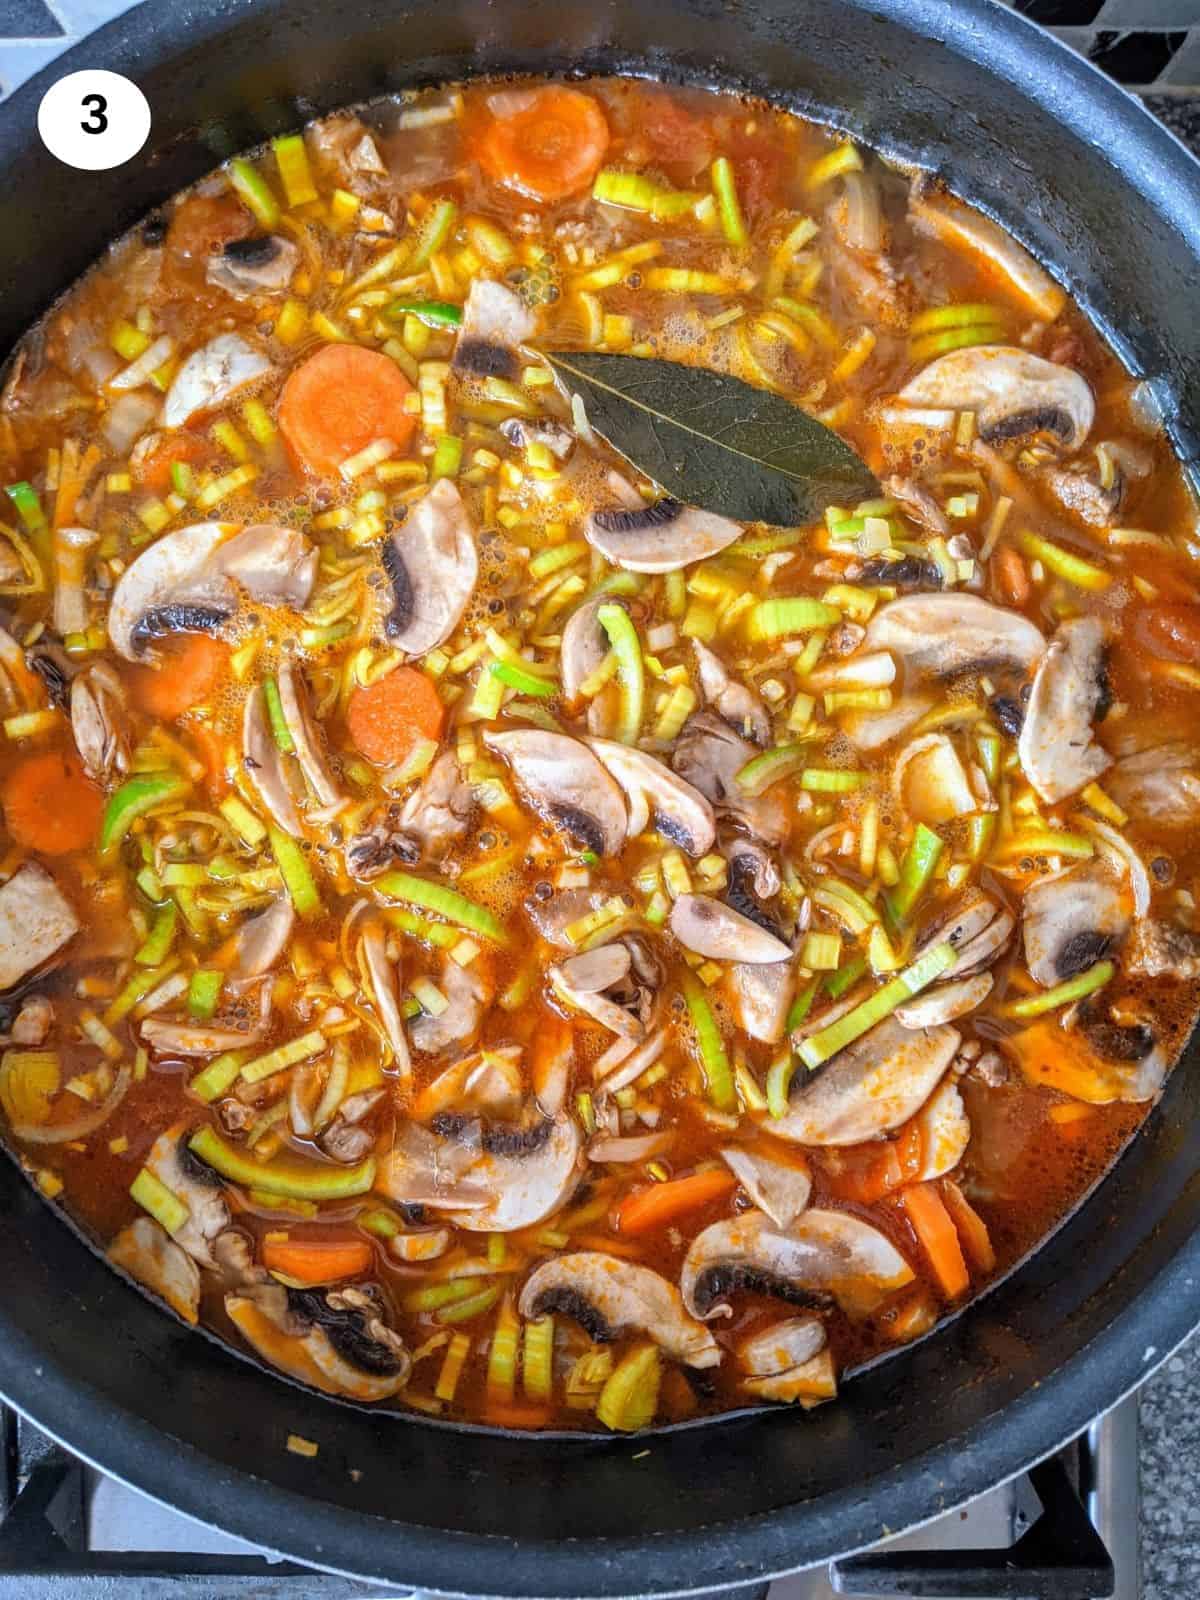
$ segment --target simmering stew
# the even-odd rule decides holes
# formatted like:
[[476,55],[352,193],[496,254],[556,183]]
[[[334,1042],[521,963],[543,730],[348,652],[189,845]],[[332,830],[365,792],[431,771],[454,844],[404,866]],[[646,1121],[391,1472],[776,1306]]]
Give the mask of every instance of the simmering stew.
[[[1160,1091],[1196,1009],[1200,652],[1197,514],[1139,381],[1120,366],[1055,281],[991,221],[815,125],[736,98],[617,80],[452,87],[333,116],[221,168],[122,239],[20,344],[2,390],[0,1097],[9,1142],[35,1183],[179,1316],[326,1394],[517,1428],[634,1428],[746,1404],[829,1400],[843,1371],[927,1331],[1042,1239],[1109,1163]],[[782,486],[806,511],[762,523],[737,507]]]

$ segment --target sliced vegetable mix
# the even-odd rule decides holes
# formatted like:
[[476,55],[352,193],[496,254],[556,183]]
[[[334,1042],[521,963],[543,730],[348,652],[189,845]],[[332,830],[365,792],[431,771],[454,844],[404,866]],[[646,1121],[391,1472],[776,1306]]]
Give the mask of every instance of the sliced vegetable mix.
[[169,1307],[329,1394],[503,1427],[636,1430],[710,1410],[831,1399],[841,1371],[925,1331],[1034,1246],[1092,1184],[1160,1091],[1197,1008],[1200,813],[1200,526],[1142,394],[1052,279],[989,220],[798,118],[708,93],[616,80],[455,85],[328,118],[233,160],[127,238],[34,329],[6,373],[0,537],[0,992],[0,1112],[29,1175]]

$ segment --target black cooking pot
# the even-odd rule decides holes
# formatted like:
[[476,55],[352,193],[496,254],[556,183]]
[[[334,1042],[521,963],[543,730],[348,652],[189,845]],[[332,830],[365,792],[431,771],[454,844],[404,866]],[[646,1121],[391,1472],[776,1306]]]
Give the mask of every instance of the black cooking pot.
[[[1135,1385],[1200,1319],[1200,1082],[1194,1045],[1119,1165],[1040,1252],[948,1325],[848,1382],[839,1401],[808,1415],[782,1409],[695,1424],[631,1439],[517,1437],[355,1409],[296,1388],[178,1323],[117,1278],[5,1162],[0,1164],[0,1390],[78,1455],[197,1518],[310,1563],[431,1590],[532,1597],[663,1594],[733,1585],[829,1558],[946,1510],[1043,1456]],[[0,107],[0,345],[9,345],[123,228],[229,154],[327,109],[384,91],[484,72],[624,71],[746,89],[840,125],[905,161],[940,171],[954,188],[996,215],[1057,272],[1139,374],[1152,380],[1181,455],[1200,458],[1200,167],[1122,91],[1017,16],[985,0],[357,0],[154,0],[100,31]],[[126,72],[148,93],[155,124],[143,155],[115,173],[76,174],[47,155],[34,132],[38,99],[55,76],[90,64]],[[320,1444],[312,1461],[285,1451],[290,1432]]]

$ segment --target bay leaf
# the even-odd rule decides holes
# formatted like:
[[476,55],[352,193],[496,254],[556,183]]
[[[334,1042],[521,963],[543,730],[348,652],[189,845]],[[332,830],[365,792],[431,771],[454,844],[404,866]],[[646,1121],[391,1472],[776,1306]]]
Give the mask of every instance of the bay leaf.
[[850,503],[879,494],[878,483],[863,461],[837,434],[777,393],[753,387],[732,376],[664,360],[594,352],[548,352],[544,354],[569,392],[581,397],[590,425],[636,468],[676,499],[737,521],[793,526],[819,520],[828,505]]

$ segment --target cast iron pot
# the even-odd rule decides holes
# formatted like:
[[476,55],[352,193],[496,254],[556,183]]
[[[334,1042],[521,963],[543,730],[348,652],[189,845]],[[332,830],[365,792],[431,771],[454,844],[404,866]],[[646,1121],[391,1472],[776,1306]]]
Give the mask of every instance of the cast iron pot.
[[[534,1597],[668,1594],[734,1585],[834,1557],[963,1502],[1043,1456],[1126,1393],[1200,1321],[1200,1081],[1194,1043],[1141,1132],[1109,1176],[1044,1247],[957,1319],[846,1384],[840,1400],[808,1415],[782,1409],[678,1428],[635,1440],[518,1437],[355,1409],[296,1388],[179,1324],[118,1278],[7,1163],[0,1163],[0,1391],[79,1456],[194,1517],[309,1563],[427,1590]],[[5,349],[116,233],[229,154],[327,109],[390,89],[484,72],[622,70],[748,89],[838,123],[907,161],[942,172],[954,187],[994,213],[1055,269],[1159,395],[1181,453],[1194,461],[1200,432],[1200,167],[1122,91],[993,0],[546,0],[207,0],[154,0],[95,34],[0,108],[0,343]],[[36,104],[53,77],[89,64],[123,71],[144,86],[155,118],[143,156],[116,172],[82,175],[57,164],[36,139]],[[293,1431],[320,1444],[312,1461],[285,1451]]]

